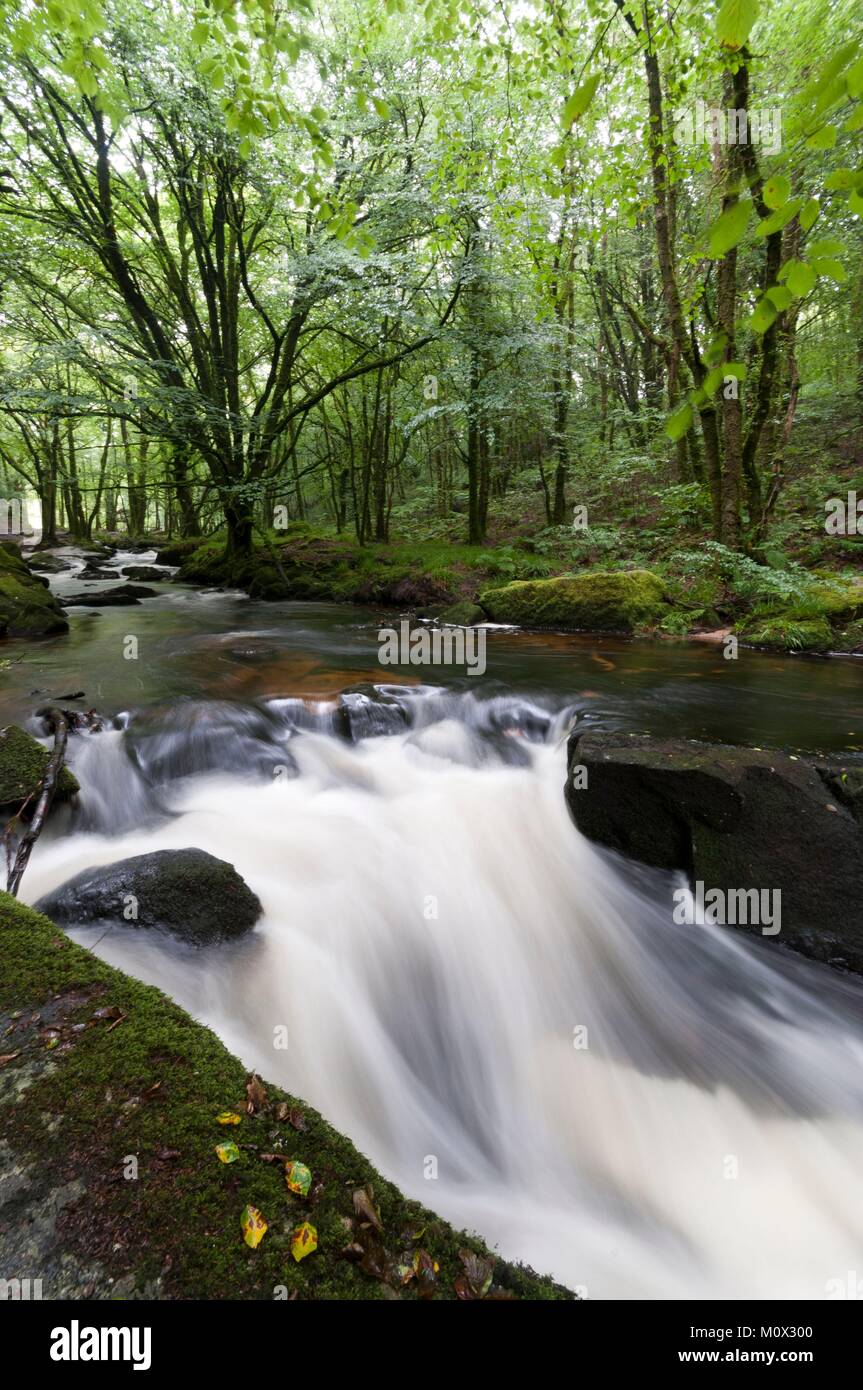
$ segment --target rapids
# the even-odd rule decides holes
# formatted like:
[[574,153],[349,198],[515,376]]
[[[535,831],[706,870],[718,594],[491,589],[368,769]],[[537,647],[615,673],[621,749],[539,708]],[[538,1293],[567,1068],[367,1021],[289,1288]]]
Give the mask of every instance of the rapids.
[[333,699],[174,702],[125,713],[117,731],[70,740],[73,765],[84,789],[79,812],[60,812],[37,846],[21,894],[30,903],[81,869],[155,849],[196,846],[233,862],[263,903],[265,916],[245,941],[200,952],[128,927],[78,929],[74,934],[108,961],[159,986],[220,1035],[245,1062],[317,1107],[404,1190],[458,1225],[476,1229],[503,1254],[555,1275],[592,1298],[821,1298],[863,1263],[863,987],[856,981],[729,928],[673,925],[671,877],[622,864],[579,836],[564,803],[565,737],[576,711],[560,699],[392,686],[383,705],[354,696],[350,739]]

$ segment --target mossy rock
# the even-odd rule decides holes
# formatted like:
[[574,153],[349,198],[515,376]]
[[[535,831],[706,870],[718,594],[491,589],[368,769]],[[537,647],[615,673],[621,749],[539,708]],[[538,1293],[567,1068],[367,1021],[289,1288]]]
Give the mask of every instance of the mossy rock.
[[204,544],[204,538],[190,538],[169,541],[157,548],[156,563],[161,565],[180,566]]
[[67,631],[68,621],[56,598],[51,594],[46,581],[33,574],[21,555],[20,549],[8,541],[0,544],[0,637],[28,636],[33,637]]
[[443,624],[461,626],[471,626],[484,623],[488,620],[484,609],[475,603],[467,600],[450,605],[438,614],[438,621]]
[[[162,930],[199,946],[241,937],[254,926],[262,911],[261,903],[232,865],[198,848],[162,850],[123,859],[115,863],[84,870],[41,899],[37,908],[58,925],[77,925],[94,921],[112,921],[130,928]],[[130,921],[125,913],[130,899],[134,899],[136,915]]]
[[[496,1258],[476,1236],[460,1233],[383,1178],[353,1144],[308,1105],[265,1080],[263,1105],[247,1114],[247,1070],[214,1035],[156,989],[127,977],[66,937],[44,917],[0,892],[0,1025],[6,1057],[0,1072],[0,1179],[5,1168],[15,1181],[0,1183],[0,1268],[22,1278],[42,1278],[44,1299],[363,1300],[417,1299],[417,1280],[376,1279],[342,1253],[361,1233],[351,1194],[370,1185],[382,1228],[381,1245],[395,1257],[404,1249],[425,1249],[437,1264],[435,1298],[455,1300],[464,1250],[492,1260],[494,1282],[518,1299],[572,1300],[571,1292],[532,1271]],[[262,1162],[265,1153],[305,1163],[315,1184],[310,1201],[288,1191],[282,1162]],[[299,1264],[291,1257],[291,1232],[306,1220],[317,1228],[318,1249]],[[254,1251],[242,1239],[241,1214],[248,1204],[260,1210],[269,1227]],[[225,1139],[236,1141],[240,1157],[229,1165],[219,1161],[214,1148]],[[222,1112],[237,1114],[236,1127],[216,1123]],[[136,1180],[126,1180],[130,1154],[136,1157]]]
[[775,651],[797,651],[823,653],[834,649],[835,641],[829,623],[823,618],[796,619],[786,614],[773,617],[753,617],[737,629],[737,635],[745,643]]
[[648,570],[633,570],[617,572],[596,572],[535,581],[515,581],[500,588],[488,589],[479,594],[479,602],[494,621],[534,627],[593,631],[628,632],[657,624],[668,614],[668,608],[663,581]]
[[[10,725],[0,731],[0,807],[6,810],[18,807],[39,785],[51,754],[34,738],[18,726]],[[58,778],[54,798],[55,802],[67,800],[79,791],[79,784],[69,769],[64,766]]]

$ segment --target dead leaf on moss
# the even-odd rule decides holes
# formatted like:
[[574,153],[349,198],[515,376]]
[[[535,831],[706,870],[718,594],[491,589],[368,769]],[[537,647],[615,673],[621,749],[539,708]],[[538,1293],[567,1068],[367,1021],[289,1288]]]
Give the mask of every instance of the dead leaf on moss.
[[258,1075],[253,1073],[248,1076],[246,1081],[247,1113],[252,1115],[264,1109],[267,1103],[267,1093]]
[[377,1231],[382,1233],[383,1228],[378,1211],[374,1205],[373,1196],[373,1189],[370,1183],[363,1188],[355,1189],[353,1193],[353,1205],[356,1213],[362,1221],[373,1227]]
[[11,1053],[0,1055],[0,1065],[3,1065],[13,1060],[21,1055],[21,1051],[19,1050]]
[[225,1111],[216,1116],[216,1121],[221,1125],[239,1125],[241,1122],[241,1116],[234,1112]]

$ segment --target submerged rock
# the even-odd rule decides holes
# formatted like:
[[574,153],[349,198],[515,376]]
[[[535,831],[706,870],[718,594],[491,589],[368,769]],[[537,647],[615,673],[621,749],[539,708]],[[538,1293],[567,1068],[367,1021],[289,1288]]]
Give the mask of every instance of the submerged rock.
[[47,580],[33,573],[22,557],[20,548],[10,542],[1,542],[0,547],[0,636],[39,636],[68,630],[68,622],[57,600],[47,587]]
[[[0,731],[0,808],[8,810],[17,807],[37,789],[51,755],[35,738],[18,726],[10,725]],[[79,791],[79,783],[65,765],[60,771],[54,796],[55,803],[67,800]]]
[[662,580],[646,569],[616,572],[596,572],[535,581],[515,581],[498,588],[487,589],[479,595],[479,602],[494,621],[532,627],[593,631],[628,632],[658,623],[670,611]]
[[126,583],[107,590],[72,594],[64,602],[66,607],[73,606],[120,606],[135,605],[142,599],[157,596],[157,591],[138,584]]
[[828,759],[820,762],[775,751],[646,736],[588,731],[571,736],[566,798],[577,827],[590,839],[658,868],[683,870],[705,893],[719,889],[729,902],[752,889],[780,895],[780,931],[762,932],[762,921],[733,922],[827,962],[863,971],[863,837],[858,819],[863,776],[856,766],[849,771]]
[[198,946],[241,936],[252,928],[263,910],[260,903],[233,866],[195,847],[177,850],[164,850],[125,859],[117,863],[84,871],[41,899],[36,907],[58,925],[79,925],[94,921],[114,921],[134,927],[163,930]]

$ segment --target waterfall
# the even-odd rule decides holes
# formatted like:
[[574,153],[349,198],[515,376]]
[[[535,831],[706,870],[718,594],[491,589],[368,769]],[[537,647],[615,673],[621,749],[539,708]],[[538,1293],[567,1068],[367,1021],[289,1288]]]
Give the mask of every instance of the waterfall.
[[196,703],[129,716],[119,732],[76,740],[75,769],[83,787],[79,820],[38,845],[23,886],[31,903],[83,868],[158,849],[197,846],[233,863],[263,903],[265,916],[247,940],[199,952],[128,925],[74,932],[112,964],[157,985],[215,1030],[246,1063],[315,1106],[406,1192],[456,1224],[476,1230],[507,1258],[523,1260],[595,1298],[819,1298],[863,1264],[863,990],[856,981],[729,928],[672,922],[673,878],[625,864],[585,840],[570,822],[563,797],[565,733],[573,712],[517,698],[392,687],[345,702]]

